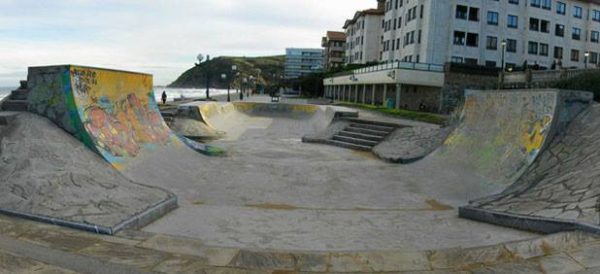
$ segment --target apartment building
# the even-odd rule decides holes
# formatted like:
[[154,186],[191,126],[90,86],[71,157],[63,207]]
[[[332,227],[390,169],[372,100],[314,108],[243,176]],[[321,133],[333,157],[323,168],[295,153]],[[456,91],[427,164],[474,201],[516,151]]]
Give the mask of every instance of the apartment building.
[[323,60],[324,64],[324,68],[327,70],[335,68],[342,66],[345,62],[345,56],[346,34],[343,32],[327,31],[326,35],[322,39],[322,46],[324,49],[324,56]]
[[385,0],[378,0],[378,9],[368,9],[356,12],[353,18],[346,21],[343,27],[346,35],[346,51],[345,55],[347,64],[365,64],[371,62],[379,62],[380,58],[380,38],[382,34],[382,23],[384,16],[384,6]]
[[528,65],[550,68],[557,65],[564,67],[584,67],[598,64],[600,49],[600,0],[417,0],[386,0],[384,9],[385,14],[381,24],[382,29],[379,61],[386,62],[402,61],[407,62],[443,64],[447,62],[464,63],[498,67],[504,62],[506,67],[520,66],[526,61]]
[[292,79],[301,77],[310,74],[320,72],[323,70],[323,49],[299,48],[286,48],[286,58],[285,63],[284,74],[286,79]]

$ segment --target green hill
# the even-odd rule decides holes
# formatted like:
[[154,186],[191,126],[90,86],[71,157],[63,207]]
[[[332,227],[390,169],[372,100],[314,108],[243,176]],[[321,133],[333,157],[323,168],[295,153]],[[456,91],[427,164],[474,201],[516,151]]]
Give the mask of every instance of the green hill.
[[[212,59],[208,62],[204,62],[189,69],[181,75],[172,83],[167,87],[180,88],[206,88],[207,68],[210,68],[210,84],[211,88],[216,88],[225,89],[230,81],[232,65],[236,65],[240,75],[234,79],[233,86],[239,86],[239,84],[244,77],[254,76],[258,78],[257,84],[268,86],[278,84],[284,72],[284,66],[285,56],[279,56],[251,57],[229,57],[225,56]],[[223,73],[227,74],[228,79],[224,80],[220,77]]]

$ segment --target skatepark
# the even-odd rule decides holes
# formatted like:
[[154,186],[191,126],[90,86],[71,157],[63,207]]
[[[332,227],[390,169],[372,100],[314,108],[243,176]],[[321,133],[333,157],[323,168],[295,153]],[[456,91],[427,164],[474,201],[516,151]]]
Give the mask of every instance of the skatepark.
[[[210,247],[322,254],[326,252],[394,252],[399,250],[419,252],[457,248],[475,248],[536,239],[548,233],[578,231],[595,233],[599,232],[597,206],[600,190],[597,186],[597,108],[590,93],[558,90],[468,91],[457,123],[443,127],[328,104],[315,105],[299,100],[270,103],[258,98],[244,102],[193,102],[179,105],[174,121],[165,124],[154,98],[151,75],[79,66],[30,67],[28,77],[27,112],[0,112],[1,157],[4,163],[0,169],[3,190],[0,195],[0,212],[12,216],[94,233],[125,237],[133,232],[197,240]],[[331,145],[337,133],[358,126],[368,129],[391,127],[391,133],[377,140],[371,151]],[[379,157],[381,149],[420,152],[402,164],[389,162]],[[421,131],[441,140],[423,145],[416,137]]]

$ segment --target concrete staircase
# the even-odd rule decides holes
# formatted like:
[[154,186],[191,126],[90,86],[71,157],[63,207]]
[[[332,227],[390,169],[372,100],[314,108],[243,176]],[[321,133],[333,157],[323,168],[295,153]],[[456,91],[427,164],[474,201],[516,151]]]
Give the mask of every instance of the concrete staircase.
[[341,147],[358,150],[369,151],[375,146],[385,139],[389,134],[396,130],[399,126],[394,124],[356,119],[347,119],[351,123],[342,130],[336,133],[328,142],[330,144]]
[[0,102],[0,111],[27,111],[28,107],[27,98],[29,90],[27,88],[27,81],[21,81],[21,86],[17,89],[12,91],[10,95],[6,98]]

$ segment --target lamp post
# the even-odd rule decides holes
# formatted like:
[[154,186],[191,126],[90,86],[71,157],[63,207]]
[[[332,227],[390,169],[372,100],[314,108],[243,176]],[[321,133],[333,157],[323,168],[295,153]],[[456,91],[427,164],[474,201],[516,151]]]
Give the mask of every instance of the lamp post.
[[588,58],[590,54],[587,50],[584,54],[584,65],[585,69],[587,69],[588,59]]
[[232,76],[228,84],[227,95],[227,101],[229,102],[231,101],[230,96],[230,92],[231,84],[233,80],[234,76],[237,69],[237,67],[236,65],[232,65]]
[[504,38],[501,43],[502,51],[502,57],[501,64],[502,72],[506,71],[505,70],[505,54],[507,43],[507,42]]
[[[210,97],[209,91],[210,83],[210,55],[208,55],[207,54],[205,63],[206,67],[206,99],[208,100]],[[202,54],[198,54],[197,57],[198,62],[196,65],[196,66],[200,66],[204,57]]]
[[[221,73],[221,77],[223,80],[224,82],[227,78],[227,76],[224,72],[222,75]],[[228,94],[227,92],[228,96],[228,102],[230,101],[229,94],[229,84],[228,86]]]

